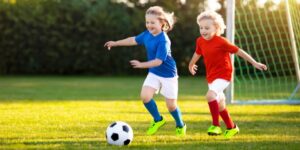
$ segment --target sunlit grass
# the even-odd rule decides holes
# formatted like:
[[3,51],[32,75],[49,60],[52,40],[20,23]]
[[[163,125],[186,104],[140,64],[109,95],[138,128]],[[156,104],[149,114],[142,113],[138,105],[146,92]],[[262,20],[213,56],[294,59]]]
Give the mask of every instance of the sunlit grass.
[[[122,147],[121,149],[234,149],[298,149],[300,145],[300,105],[229,105],[228,108],[234,121],[239,125],[242,132],[230,140],[226,140],[221,136],[211,137],[206,134],[207,127],[210,125],[211,119],[208,108],[203,96],[206,90],[204,79],[190,78],[180,78],[180,94],[179,105],[181,108],[184,120],[188,127],[187,132],[187,136],[183,138],[179,138],[175,136],[175,124],[165,105],[165,102],[161,96],[155,97],[160,111],[167,121],[167,123],[155,136],[146,136],[145,132],[150,122],[151,118],[141,102],[138,98],[140,87],[143,81],[142,77],[119,78],[107,77],[109,78],[86,77],[9,77],[0,79],[0,149],[119,149],[120,147],[108,145],[106,142],[104,133],[108,125],[114,121],[120,120],[128,123],[132,126],[134,133],[134,141],[127,147]],[[223,122],[221,127],[225,129]]]
[[300,106],[279,105],[275,106],[244,106],[232,105],[228,107],[233,118],[241,129],[241,133],[229,141],[224,140],[222,136],[216,137],[209,137],[206,133],[206,129],[210,123],[210,118],[207,105],[204,101],[190,100],[180,101],[183,117],[188,127],[187,136],[184,138],[179,138],[175,136],[175,125],[173,119],[166,109],[164,100],[158,100],[158,106],[161,112],[168,122],[155,136],[146,136],[145,131],[151,119],[139,100],[125,101],[114,101],[81,100],[71,101],[44,101],[24,102],[20,101],[0,103],[0,148],[4,149],[15,148],[36,148],[40,149],[45,148],[65,148],[80,149],[84,148],[99,149],[113,149],[117,147],[106,144],[104,133],[108,125],[112,122],[117,120],[121,120],[130,124],[134,131],[134,141],[128,148],[142,148],[175,149],[196,148],[241,149],[295,149],[300,146],[300,110]]

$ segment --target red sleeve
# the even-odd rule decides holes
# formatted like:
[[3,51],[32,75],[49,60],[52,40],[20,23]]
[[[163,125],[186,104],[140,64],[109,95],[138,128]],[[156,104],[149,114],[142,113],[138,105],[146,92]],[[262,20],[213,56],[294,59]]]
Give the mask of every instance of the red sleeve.
[[239,49],[239,47],[238,47],[227,40],[228,39],[223,38],[224,40],[224,46],[226,51],[232,53],[236,53]]
[[202,55],[202,52],[200,46],[200,38],[201,37],[197,38],[196,43],[196,48],[195,53],[199,55]]

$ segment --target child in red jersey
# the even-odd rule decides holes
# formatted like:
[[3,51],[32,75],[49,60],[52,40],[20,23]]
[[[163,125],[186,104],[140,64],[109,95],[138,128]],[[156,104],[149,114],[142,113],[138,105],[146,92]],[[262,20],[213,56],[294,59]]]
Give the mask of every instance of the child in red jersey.
[[206,76],[208,83],[209,90],[206,95],[206,97],[212,117],[212,124],[207,131],[209,135],[218,135],[222,134],[219,121],[219,114],[227,126],[227,129],[224,133],[225,138],[230,138],[239,132],[239,128],[232,120],[225,106],[225,97],[223,91],[230,83],[233,69],[231,63],[230,54],[233,53],[241,57],[250,63],[256,68],[260,70],[267,70],[267,66],[254,60],[251,56],[241,49],[231,43],[223,37],[221,35],[226,27],[223,20],[222,16],[215,12],[211,11],[206,11],[197,16],[197,22],[199,26],[201,36],[197,38],[196,45],[196,49],[194,54],[189,64],[189,70],[192,75],[195,75],[198,66],[194,64],[203,56],[206,69]]

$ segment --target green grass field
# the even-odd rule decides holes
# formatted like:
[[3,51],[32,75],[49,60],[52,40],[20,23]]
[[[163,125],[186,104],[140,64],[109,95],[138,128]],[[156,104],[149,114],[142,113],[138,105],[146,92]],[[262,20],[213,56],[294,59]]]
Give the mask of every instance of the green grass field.
[[[211,137],[206,134],[206,130],[209,125],[211,120],[207,104],[204,99],[204,95],[207,89],[205,80],[200,78],[191,78],[181,77],[179,80],[180,87],[179,98],[179,104],[183,114],[183,118],[188,125],[187,136],[183,138],[179,138],[175,136],[175,124],[171,116],[168,112],[162,97],[158,95],[156,98],[159,109],[168,122],[155,136],[146,136],[145,133],[151,119],[149,115],[139,99],[139,93],[144,77],[22,77],[0,77],[0,149],[171,149],[283,149],[299,149],[300,145],[300,105],[229,105],[228,108],[235,122],[239,125],[241,133],[230,140],[226,140],[221,136],[216,137]],[[118,120],[125,121],[132,126],[134,133],[134,141],[128,147],[120,147],[108,145],[106,142],[104,133],[108,125],[112,122]],[[224,125],[222,122],[222,128],[224,129]]]

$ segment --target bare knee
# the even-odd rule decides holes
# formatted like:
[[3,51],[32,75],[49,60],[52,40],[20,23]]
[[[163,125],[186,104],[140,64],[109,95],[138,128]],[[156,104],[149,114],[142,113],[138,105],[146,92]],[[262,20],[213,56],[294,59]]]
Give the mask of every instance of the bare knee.
[[141,91],[140,97],[143,102],[143,103],[147,103],[152,99],[154,94],[155,94],[155,89],[150,87],[143,87]]
[[173,99],[166,99],[166,104],[169,111],[169,112],[173,112],[177,107],[177,100]]
[[214,100],[216,100],[217,96],[217,94],[213,91],[209,90],[206,95],[206,98],[208,102],[210,102]]
[[167,108],[168,106],[168,111],[170,112],[174,112],[172,111],[176,110],[177,106],[176,104],[174,105],[168,105]]
[[220,101],[219,104],[219,112],[222,112],[226,107],[224,102]]
[[143,102],[143,103],[147,103],[154,97],[152,96],[151,96],[148,94],[141,93],[140,97]]

